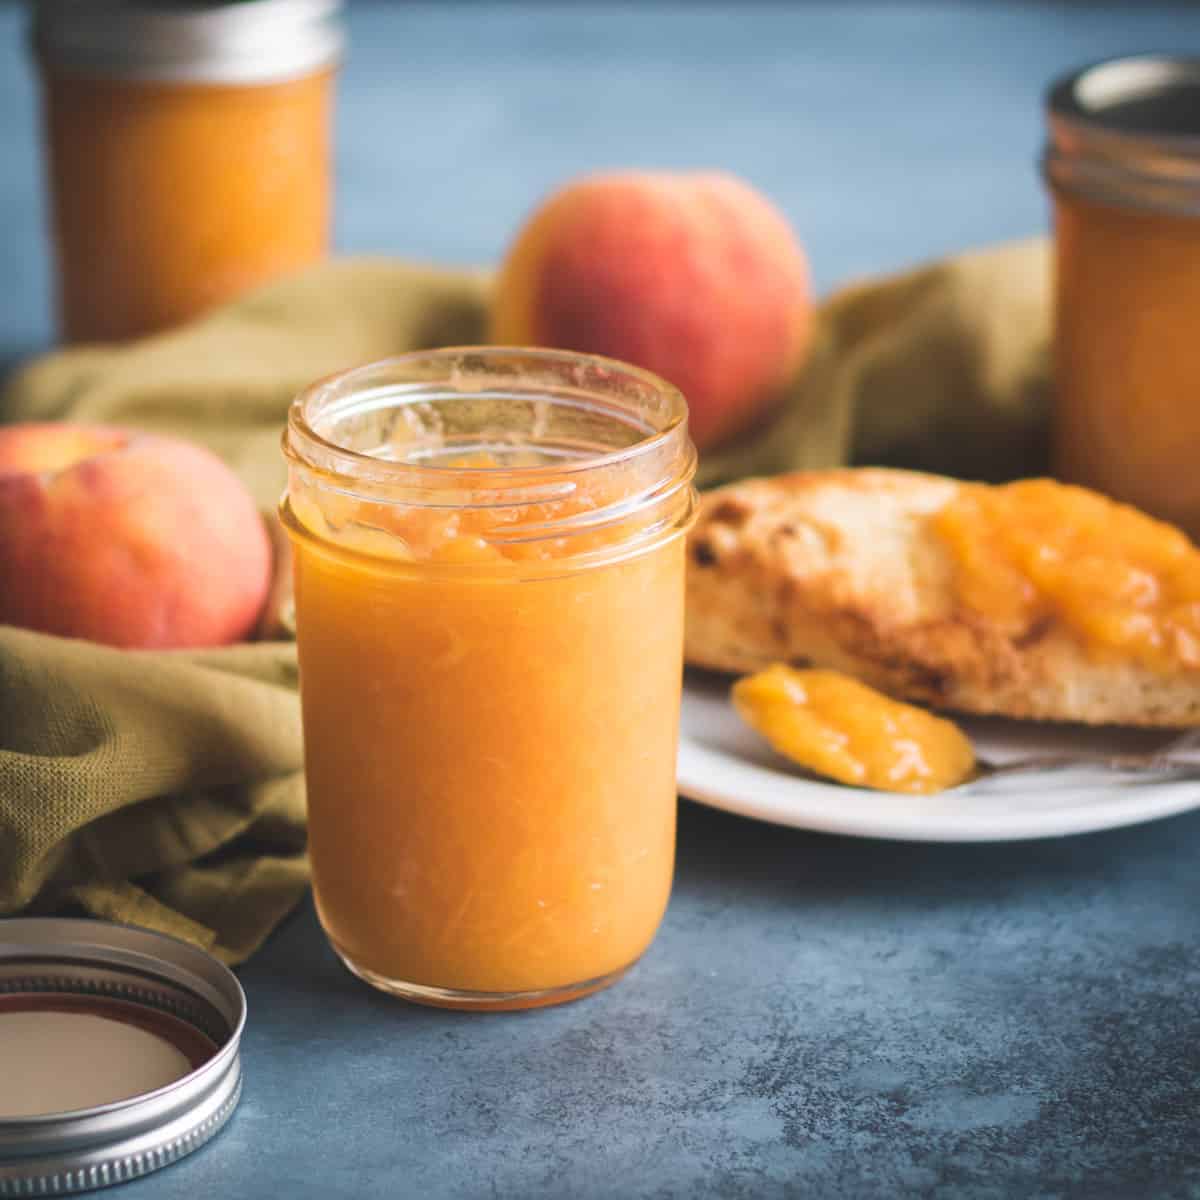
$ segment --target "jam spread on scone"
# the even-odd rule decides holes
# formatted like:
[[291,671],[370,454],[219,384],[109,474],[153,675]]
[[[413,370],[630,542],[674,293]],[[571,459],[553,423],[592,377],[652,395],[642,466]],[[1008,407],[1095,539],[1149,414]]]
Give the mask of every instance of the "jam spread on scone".
[[1095,658],[1125,657],[1158,671],[1200,667],[1200,552],[1179,529],[1090,491],[1040,478],[999,486],[967,485],[931,519],[937,533],[953,553],[957,595],[962,606],[995,624],[1017,640],[1053,620],[1064,624]]

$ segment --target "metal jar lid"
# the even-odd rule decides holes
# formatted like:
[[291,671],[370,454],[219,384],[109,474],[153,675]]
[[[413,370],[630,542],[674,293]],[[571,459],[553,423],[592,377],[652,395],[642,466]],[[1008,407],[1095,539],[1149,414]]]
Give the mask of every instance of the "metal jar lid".
[[236,3],[165,2],[152,0],[34,0],[33,32],[34,53],[43,63],[75,73],[126,80],[242,84],[277,82],[311,73],[337,62],[344,50],[344,34],[338,16],[343,0],[242,0]]
[[85,919],[22,918],[0,920],[0,1197],[59,1195],[127,1181],[172,1163],[205,1144],[225,1125],[239,1100],[242,1081],[239,1047],[246,1011],[243,991],[231,971],[195,946],[147,930]]
[[1047,97],[1049,137],[1043,160],[1044,174],[1055,189],[1114,206],[1191,216],[1200,215],[1200,58],[1144,55],[1099,62],[1053,83]]

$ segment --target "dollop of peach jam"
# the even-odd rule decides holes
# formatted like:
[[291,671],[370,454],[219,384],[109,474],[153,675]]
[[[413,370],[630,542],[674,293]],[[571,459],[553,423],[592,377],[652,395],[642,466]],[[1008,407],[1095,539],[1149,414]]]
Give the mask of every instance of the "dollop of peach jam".
[[1052,622],[1062,622],[1094,658],[1122,658],[1161,672],[1200,668],[1200,552],[1179,529],[1088,490],[1037,478],[1001,486],[969,485],[932,519],[935,531],[953,553],[957,595],[963,607],[993,622],[1011,637],[1034,636]]
[[969,740],[953,723],[915,707],[891,699],[855,679],[832,670],[800,670],[777,664],[733,684],[732,699],[738,714],[779,753],[807,769],[846,784],[893,792],[928,794],[961,784],[973,774],[976,760]]

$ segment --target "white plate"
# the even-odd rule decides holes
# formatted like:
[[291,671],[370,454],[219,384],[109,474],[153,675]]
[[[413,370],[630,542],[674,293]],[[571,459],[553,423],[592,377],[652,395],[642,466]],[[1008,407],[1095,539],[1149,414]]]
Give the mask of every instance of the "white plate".
[[[737,717],[728,699],[728,681],[689,673],[684,688],[677,787],[684,796],[716,808],[777,824],[847,835],[924,842],[976,842],[1015,840],[1082,833],[1143,822],[1200,807],[1200,779],[1156,779],[1119,776],[1094,767],[1020,774],[978,782],[932,797],[894,795],[823,782],[786,763]],[[1150,748],[1163,740],[1163,735],[1133,730],[1089,729],[988,721],[965,721],[979,756],[995,763],[1039,752],[1090,751],[1097,753]]]

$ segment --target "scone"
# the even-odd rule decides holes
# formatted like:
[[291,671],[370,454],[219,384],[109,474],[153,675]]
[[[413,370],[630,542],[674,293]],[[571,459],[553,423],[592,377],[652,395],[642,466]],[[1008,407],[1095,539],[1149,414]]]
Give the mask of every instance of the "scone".
[[[1175,529],[1083,490],[1036,480],[1022,495],[922,474],[876,468],[799,473],[738,483],[706,494],[688,546],[686,658],[692,665],[729,672],[751,672],[774,662],[840,669],[895,696],[950,710],[1059,721],[1177,727],[1200,724],[1200,635],[1200,552]],[[1021,542],[989,499],[1045,499],[1046,512],[1029,503],[1015,509],[1034,525]],[[1053,567],[1056,595],[1039,586],[1045,559]],[[1064,533],[1077,509],[1085,526],[1077,538]],[[1031,579],[1014,566],[1013,545],[1026,557]],[[1160,584],[1149,610],[1152,628],[1138,605]]]

